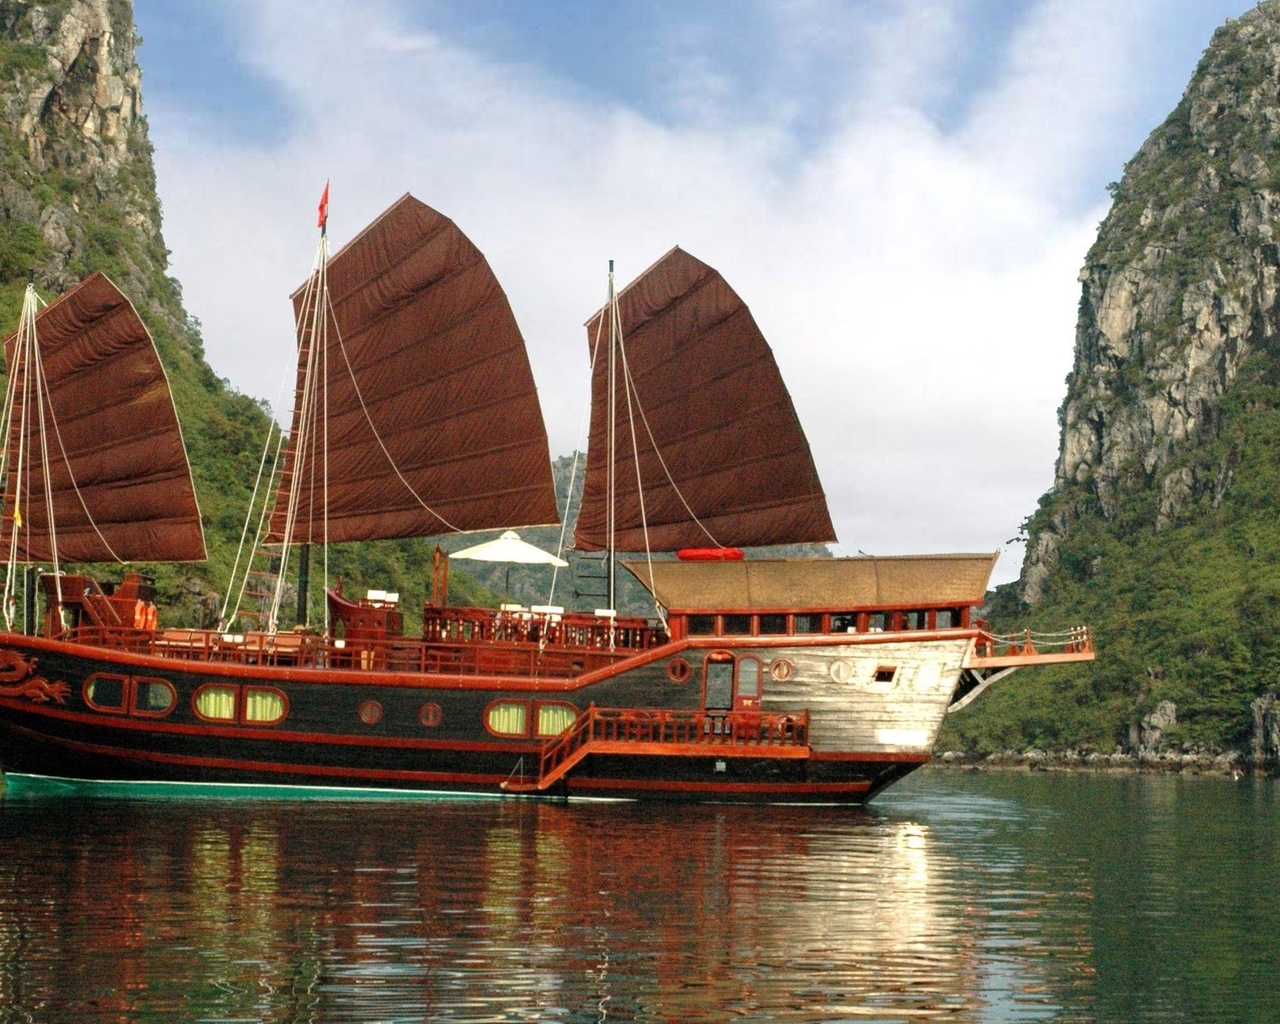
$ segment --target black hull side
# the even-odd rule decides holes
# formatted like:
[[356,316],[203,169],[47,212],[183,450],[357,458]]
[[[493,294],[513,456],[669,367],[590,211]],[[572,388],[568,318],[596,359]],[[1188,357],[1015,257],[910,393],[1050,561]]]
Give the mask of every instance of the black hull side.
[[[28,646],[4,645],[32,663],[42,682],[55,681],[65,688],[43,699],[0,690],[0,769],[24,774],[93,781],[271,785],[503,795],[504,783],[536,780],[544,744],[539,738],[498,736],[485,729],[486,710],[493,701],[524,700],[534,710],[540,701],[636,708],[652,707],[653,693],[660,692],[674,711],[700,711],[701,691],[649,678],[664,671],[661,662],[629,673],[602,677],[574,693],[528,680],[470,679],[201,664],[142,658],[37,641]],[[864,802],[929,759],[920,753],[822,755],[798,748],[710,741],[711,737],[668,749],[591,752],[566,777],[534,795],[707,801]],[[95,673],[164,678],[176,691],[174,707],[161,718],[105,712],[86,703],[85,681]],[[207,685],[269,686],[285,696],[289,713],[280,724],[213,723],[197,714],[195,695]],[[377,721],[361,721],[360,710],[372,702],[379,708]],[[437,708],[439,720],[428,726],[421,717],[427,705]]]

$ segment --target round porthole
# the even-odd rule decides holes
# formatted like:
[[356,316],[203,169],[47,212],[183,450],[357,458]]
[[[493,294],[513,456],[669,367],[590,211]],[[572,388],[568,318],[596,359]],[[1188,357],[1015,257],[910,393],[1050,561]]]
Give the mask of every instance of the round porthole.
[[377,701],[371,700],[367,700],[360,705],[359,712],[359,717],[362,722],[367,725],[373,725],[379,722],[383,715],[383,708]]
[[442,719],[442,711],[439,705],[428,702],[421,706],[419,713],[419,720],[422,725],[426,727],[435,727],[439,725]]
[[783,657],[772,661],[770,665],[770,674],[775,681],[780,682],[786,682],[793,678],[795,669],[793,663]]
[[842,684],[847,683],[853,675],[853,668],[849,661],[839,659],[832,662],[829,669],[829,675],[834,682]]
[[682,658],[675,658],[667,663],[666,672],[668,679],[673,683],[681,684],[688,680],[691,674],[691,667],[688,661]]

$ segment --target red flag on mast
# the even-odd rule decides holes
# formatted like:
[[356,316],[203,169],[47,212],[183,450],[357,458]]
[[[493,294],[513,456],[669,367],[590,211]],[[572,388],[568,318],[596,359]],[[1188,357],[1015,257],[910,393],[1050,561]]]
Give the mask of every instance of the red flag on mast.
[[329,181],[327,179],[318,207],[318,217],[317,226],[321,228],[325,227],[327,223],[327,217],[329,198]]

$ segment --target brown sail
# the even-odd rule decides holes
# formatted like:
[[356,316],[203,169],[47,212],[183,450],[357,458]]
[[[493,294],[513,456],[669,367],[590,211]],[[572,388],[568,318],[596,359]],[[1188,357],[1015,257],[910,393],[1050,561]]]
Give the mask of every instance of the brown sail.
[[[746,305],[715,270],[676,247],[617,296],[625,358],[634,392],[629,413],[621,365],[616,370],[615,549],[634,552],[646,548],[642,521],[648,521],[648,546],[654,550],[720,546],[758,546],[836,540],[825,500],[806,439],[770,349]],[[591,427],[583,498],[575,532],[575,547],[591,551],[607,548],[608,323],[603,310],[587,323],[589,345],[600,341],[593,374]],[[636,467],[636,448],[643,487],[643,519]]]
[[[407,194],[327,262],[327,282],[332,312],[316,363],[327,380],[326,415],[303,425],[301,400],[296,402],[283,480],[271,521],[271,540],[284,539],[288,490],[296,473],[301,481],[291,542],[347,541],[432,535],[452,531],[558,522],[545,427],[523,340],[506,297],[483,255],[449,219]],[[303,286],[293,296],[298,323],[304,326],[316,290]],[[312,340],[304,328],[299,351],[299,399]],[[323,455],[327,447],[327,531],[321,519],[325,505]]]
[[[15,489],[19,488],[16,562],[47,561],[52,558],[42,448],[46,448],[58,559],[70,562],[138,561],[192,561],[205,559],[203,532],[188,461],[167,378],[151,338],[129,300],[102,274],[96,272],[43,310],[34,320],[46,387],[42,404],[34,394],[35,373],[21,360],[15,363],[16,332],[5,340],[6,361],[18,384],[11,423],[0,557],[7,557],[15,523]],[[19,433],[26,424],[22,469],[18,472]]]

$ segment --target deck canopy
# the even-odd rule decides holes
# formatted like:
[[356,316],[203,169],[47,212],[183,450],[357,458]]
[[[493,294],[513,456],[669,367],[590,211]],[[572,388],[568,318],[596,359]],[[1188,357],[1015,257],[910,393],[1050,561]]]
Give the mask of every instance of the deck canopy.
[[[132,304],[105,275],[95,272],[35,316],[33,333],[40,363],[36,367],[26,332],[16,332],[5,340],[6,364],[13,376],[8,469],[4,499],[2,550],[8,553],[16,519],[15,562],[49,561],[54,557],[48,509],[51,503],[58,560],[70,562],[199,561],[206,557],[201,520],[184,443],[165,372],[151,337]],[[46,475],[52,500],[46,501]]]
[[[636,551],[715,546],[739,547],[834,541],[836,537],[808,443],[771,350],[746,304],[715,269],[675,247],[616,296],[622,350],[614,368],[616,550]],[[610,327],[602,309],[587,323],[588,343],[594,355],[590,433],[582,503],[575,530],[575,546],[582,551],[608,547],[610,497],[608,490],[610,376],[607,354]]]
[[[653,561],[653,596],[669,611],[681,613],[729,610],[750,611],[854,610],[898,607],[971,606],[982,603],[999,552],[988,554],[955,554],[817,559],[751,560],[713,562]],[[650,564],[643,562],[622,563],[649,589]]]
[[[546,431],[524,343],[506,296],[483,255],[451,220],[407,193],[328,261],[293,297],[300,334],[297,395],[282,483],[271,522],[271,541],[285,537],[287,494],[295,481],[299,488],[291,542],[372,540],[558,522]],[[304,388],[309,360],[324,387]],[[314,309],[327,291],[331,314],[322,321]]]

